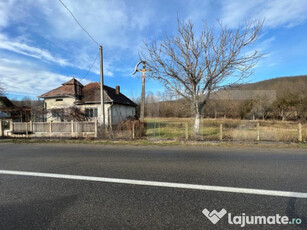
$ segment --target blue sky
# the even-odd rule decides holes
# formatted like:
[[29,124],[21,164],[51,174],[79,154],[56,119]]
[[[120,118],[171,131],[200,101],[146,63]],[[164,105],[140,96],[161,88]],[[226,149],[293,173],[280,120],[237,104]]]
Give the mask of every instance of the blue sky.
[[[250,77],[249,82],[253,82],[275,77],[307,74],[307,0],[301,0],[215,0],[171,0],[167,1],[153,0],[63,0],[82,24],[104,48],[105,84],[113,87],[120,85],[121,91],[133,98],[139,97],[141,84],[140,78],[131,75],[138,60],[138,53],[144,41],[162,38],[164,33],[174,34],[176,30],[177,17],[184,20],[190,19],[200,30],[202,21],[206,20],[211,24],[215,24],[217,19],[232,28],[247,20],[260,19],[266,19],[261,38],[256,45],[260,50],[266,53],[265,58],[256,66],[254,75]],[[98,58],[90,73],[85,77],[99,50],[98,48],[79,27],[58,0],[0,0],[0,83],[6,90],[7,97],[20,99],[25,96],[29,96],[33,98],[58,86],[72,77],[76,77],[84,84],[94,81],[99,81],[99,63]],[[158,82],[149,79],[146,86],[147,92],[162,92],[165,88]]]

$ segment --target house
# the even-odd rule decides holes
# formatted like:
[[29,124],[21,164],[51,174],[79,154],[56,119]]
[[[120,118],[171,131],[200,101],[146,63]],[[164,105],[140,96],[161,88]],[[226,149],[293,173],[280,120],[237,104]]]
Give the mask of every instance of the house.
[[6,97],[4,96],[0,96],[0,111],[2,111],[2,112],[10,110],[15,107],[13,103]]
[[[84,86],[78,81],[74,77],[71,80],[63,84],[59,87],[41,95],[39,98],[44,98],[44,107],[47,112],[46,120],[51,121],[87,120],[96,120],[101,121],[102,111],[100,100],[100,84],[97,82],[90,83]],[[104,99],[105,121],[107,125],[113,125],[130,117],[134,117],[136,113],[136,104],[126,96],[120,92],[120,87],[116,85],[116,89],[104,85]]]

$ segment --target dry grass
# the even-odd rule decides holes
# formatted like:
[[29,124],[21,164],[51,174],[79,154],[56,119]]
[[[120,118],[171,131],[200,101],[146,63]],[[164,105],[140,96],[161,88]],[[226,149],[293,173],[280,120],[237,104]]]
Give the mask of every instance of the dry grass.
[[[195,137],[193,134],[193,118],[146,118],[147,126],[147,130],[146,134],[148,138],[155,139],[185,139],[185,127],[187,122],[189,137],[193,139],[195,138],[203,140],[219,140],[220,132],[220,123],[223,127],[223,140],[242,140],[253,141],[257,140],[257,123],[259,123],[260,140],[265,141],[275,141],[294,142],[298,140],[298,122],[284,121],[255,121],[232,119],[203,119],[201,125],[201,136]],[[307,141],[307,124],[302,124],[302,131],[303,141]]]

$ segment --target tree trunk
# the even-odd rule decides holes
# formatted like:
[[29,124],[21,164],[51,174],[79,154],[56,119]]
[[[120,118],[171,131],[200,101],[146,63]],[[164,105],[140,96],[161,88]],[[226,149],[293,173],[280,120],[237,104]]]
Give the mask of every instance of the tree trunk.
[[194,131],[196,135],[200,135],[200,127],[201,115],[200,113],[196,113],[195,117],[194,130]]

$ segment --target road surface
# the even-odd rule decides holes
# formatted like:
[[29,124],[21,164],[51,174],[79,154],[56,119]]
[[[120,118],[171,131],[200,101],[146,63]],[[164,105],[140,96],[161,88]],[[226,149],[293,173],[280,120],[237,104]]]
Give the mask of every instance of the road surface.
[[[237,149],[179,146],[174,147],[140,146],[122,146],[50,144],[21,144],[1,143],[0,148],[0,229],[237,229],[241,228],[239,224],[229,224],[229,213],[233,216],[272,216],[277,214],[301,220],[301,224],[277,225],[247,225],[245,229],[307,229],[307,150],[286,150]],[[209,211],[226,209],[227,213],[214,225],[202,212],[205,208]]]

